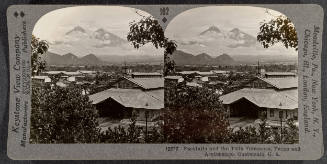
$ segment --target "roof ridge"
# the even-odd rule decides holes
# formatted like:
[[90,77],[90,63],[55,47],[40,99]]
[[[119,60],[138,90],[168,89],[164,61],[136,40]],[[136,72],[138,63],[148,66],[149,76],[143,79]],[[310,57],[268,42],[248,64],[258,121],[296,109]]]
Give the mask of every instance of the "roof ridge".
[[133,78],[124,77],[126,78],[126,79],[134,83],[140,87],[145,88],[143,89],[148,89],[146,87],[138,83],[134,80],[132,80]]
[[146,92],[143,92],[146,94],[150,96],[159,101],[162,101],[158,98],[157,98],[154,96]]

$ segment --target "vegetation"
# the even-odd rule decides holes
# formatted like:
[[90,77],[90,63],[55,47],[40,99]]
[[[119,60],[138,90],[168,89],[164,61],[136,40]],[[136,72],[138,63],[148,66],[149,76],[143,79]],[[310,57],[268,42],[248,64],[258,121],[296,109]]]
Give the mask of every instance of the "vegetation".
[[32,76],[37,75],[43,70],[46,68],[46,63],[43,59],[42,61],[42,55],[44,55],[48,50],[49,46],[47,41],[43,40],[41,40],[33,35],[32,36],[31,45],[32,53],[31,57],[32,71]]
[[174,69],[175,64],[173,60],[172,61],[171,56],[176,49],[177,48],[177,44],[172,40],[170,40],[164,35],[164,31],[157,20],[155,20],[152,16],[146,17],[143,16],[143,20],[142,18],[138,23],[134,21],[130,23],[130,30],[127,36],[127,40],[133,44],[133,46],[137,49],[144,45],[148,43],[152,43],[156,48],[164,48],[164,75],[172,74],[175,70]]
[[54,86],[47,85],[49,86],[37,87],[33,87],[32,90],[31,134],[30,141],[32,143],[95,143],[99,141],[99,132],[97,120],[97,115],[96,111],[89,100],[88,96],[82,95],[81,88],[75,86],[63,87]]
[[163,124],[162,129],[165,141],[169,143],[222,143],[225,139],[229,124],[227,118],[227,111],[223,107],[218,95],[212,90],[206,88],[190,87],[183,85],[167,86],[170,84],[166,85],[165,103],[166,107],[162,115]]
[[298,39],[296,30],[294,25],[288,17],[284,16],[281,15],[273,19],[268,22],[263,22],[261,26],[260,27],[260,31],[257,36],[257,40],[262,44],[264,48],[267,48],[279,42],[280,42],[287,48],[291,47],[292,48],[298,49]]
[[135,125],[136,123],[136,117],[135,113],[133,113],[131,119],[131,124],[126,128],[122,126],[120,126],[112,128],[109,127],[105,132],[101,133],[100,137],[100,141],[103,143],[139,143],[141,138],[141,130]]

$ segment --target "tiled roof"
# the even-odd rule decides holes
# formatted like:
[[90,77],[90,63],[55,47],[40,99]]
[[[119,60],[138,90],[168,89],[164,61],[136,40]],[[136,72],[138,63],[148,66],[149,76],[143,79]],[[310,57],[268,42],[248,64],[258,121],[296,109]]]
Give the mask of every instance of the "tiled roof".
[[125,78],[128,80],[144,89],[154,89],[163,88],[164,86],[164,78]]
[[298,86],[298,77],[286,77],[282,78],[258,78],[277,88],[278,89],[282,89],[297,88]]
[[277,91],[273,89],[265,89],[247,88],[243,88],[245,89],[238,90],[222,96],[220,98],[223,102],[223,104],[231,104],[243,98],[247,100],[260,107],[268,108],[289,109],[294,109],[298,108],[298,90],[296,89],[289,90],[283,91]]
[[106,90],[89,96],[89,97],[92,102],[92,104],[97,104],[109,98],[110,98],[114,100],[122,105],[126,107],[139,108],[149,109],[153,109],[155,110],[164,108],[163,94],[164,90],[153,92],[146,92],[139,89],[120,89],[113,88]]

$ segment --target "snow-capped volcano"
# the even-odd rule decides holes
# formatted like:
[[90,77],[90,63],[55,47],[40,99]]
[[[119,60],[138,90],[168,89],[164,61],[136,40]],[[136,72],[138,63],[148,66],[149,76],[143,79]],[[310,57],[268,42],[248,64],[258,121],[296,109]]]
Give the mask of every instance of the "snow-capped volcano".
[[236,28],[232,29],[232,30],[228,32],[228,35],[230,39],[233,39],[239,42],[240,43],[234,44],[229,45],[230,48],[235,48],[240,46],[247,47],[255,46],[257,42],[256,38],[255,37],[244,32],[237,28]]
[[127,41],[121,38],[116,35],[105,30],[101,28],[93,32],[92,36],[93,38],[98,40],[103,43],[96,44],[95,47],[100,48],[108,46],[110,47],[113,46],[118,46],[127,43]]
[[163,54],[154,48],[145,46],[139,49],[135,49],[127,40],[125,37],[119,36],[113,32],[109,29],[101,28],[90,29],[80,26],[76,26],[67,31],[61,35],[58,36],[52,40],[48,41],[50,42],[49,50],[54,53],[64,55],[62,54],[72,53],[79,57],[84,56],[90,54],[94,54],[102,56],[105,55],[122,55],[120,56],[137,54],[146,55]]
[[254,46],[256,43],[256,38],[244,32],[237,28],[235,28],[229,31],[220,30],[217,26],[210,26],[210,27],[199,34],[199,40],[198,40],[202,45],[206,45],[205,41],[206,42],[217,42],[217,43],[225,45],[231,48],[241,47],[245,47]]
[[211,26],[206,30],[200,33],[200,35],[204,35],[208,33],[221,33],[220,29],[217,27],[213,25],[214,26]]
[[177,41],[178,49],[187,52],[194,54],[206,53],[214,56],[218,56],[220,54],[226,53],[231,56],[236,55],[250,55],[265,54],[270,55],[279,54],[279,55],[286,54],[297,54],[290,49],[287,50],[283,45],[275,45],[269,49],[265,48],[257,41],[256,37],[246,32],[239,28],[225,29],[215,25],[211,25],[201,30],[195,31],[186,36],[182,37],[174,37],[175,35],[174,33],[170,32],[169,36],[166,37]]
[[86,33],[85,29],[80,26],[77,26],[75,27],[71,30],[65,33],[67,34],[64,35],[69,35],[77,33]]

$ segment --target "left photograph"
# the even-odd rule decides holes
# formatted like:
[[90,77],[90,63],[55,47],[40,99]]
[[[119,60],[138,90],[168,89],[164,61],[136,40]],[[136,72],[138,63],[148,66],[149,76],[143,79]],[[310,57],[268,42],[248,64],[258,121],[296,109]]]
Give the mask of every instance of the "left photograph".
[[149,31],[157,37],[164,36],[163,31],[158,22],[150,14],[134,8],[114,6],[81,6],[79,7],[71,7],[55,10],[41,17],[35,25],[32,35],[31,47],[32,51],[31,60],[32,66],[32,95],[31,100],[32,104],[30,134],[30,143],[34,144],[67,143],[135,143],[156,142],[160,136],[158,127],[161,123],[160,112],[164,107],[164,53],[163,45],[158,42],[151,41],[151,37],[139,37],[145,33],[141,30]]

